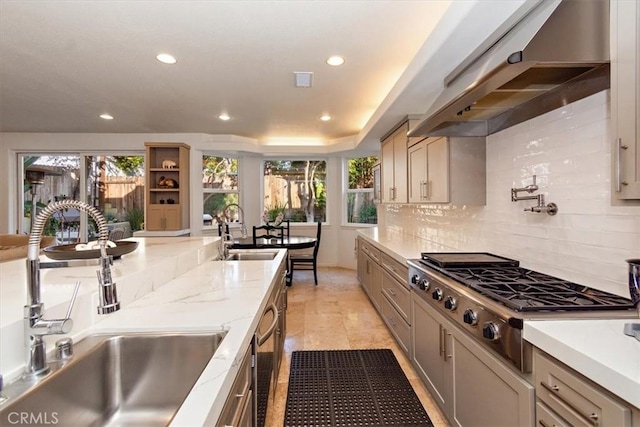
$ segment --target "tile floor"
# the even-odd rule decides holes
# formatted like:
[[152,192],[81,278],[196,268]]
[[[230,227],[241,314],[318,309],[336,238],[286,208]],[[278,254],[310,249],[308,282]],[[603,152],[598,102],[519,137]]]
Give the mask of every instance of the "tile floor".
[[320,268],[318,272],[318,286],[314,286],[312,271],[296,271],[292,285],[288,290],[287,329],[284,354],[274,400],[269,406],[266,427],[282,426],[286,401],[289,366],[292,351],[305,350],[357,349],[368,348],[391,348],[436,427],[450,427],[445,417],[434,402],[411,365],[409,360],[398,346],[357,281],[356,271],[337,268]]

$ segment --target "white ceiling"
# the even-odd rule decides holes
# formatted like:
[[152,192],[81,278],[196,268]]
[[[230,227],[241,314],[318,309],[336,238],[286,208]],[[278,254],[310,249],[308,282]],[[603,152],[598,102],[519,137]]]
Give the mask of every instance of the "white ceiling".
[[[449,0],[411,1],[4,1],[0,1],[0,132],[140,133],[186,133],[231,134],[255,139],[258,143],[303,144],[331,144],[345,137],[357,137],[374,115],[450,4]],[[293,71],[313,71],[313,88],[294,88]],[[174,65],[163,65],[154,58],[160,52],[172,53],[179,61]],[[347,62],[342,67],[330,67],[324,60],[335,54],[344,56]],[[233,119],[224,123],[216,117],[226,111]],[[104,121],[97,116],[109,112],[116,120]],[[327,112],[334,119],[323,123],[317,118]]]

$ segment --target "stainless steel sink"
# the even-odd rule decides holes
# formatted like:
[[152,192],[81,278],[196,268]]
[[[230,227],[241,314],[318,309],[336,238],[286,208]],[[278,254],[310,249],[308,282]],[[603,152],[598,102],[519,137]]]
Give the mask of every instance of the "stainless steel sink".
[[10,399],[0,407],[0,425],[11,425],[16,423],[16,417],[28,414],[29,425],[100,426],[165,426],[170,422],[223,339],[226,332],[207,333],[94,335],[76,343],[75,355],[71,361],[17,397],[11,397],[10,388],[26,387],[18,381],[5,390]]
[[259,252],[233,252],[228,255],[224,260],[233,261],[239,261],[246,260],[244,261],[255,260],[273,260],[279,252],[269,251],[261,251]]

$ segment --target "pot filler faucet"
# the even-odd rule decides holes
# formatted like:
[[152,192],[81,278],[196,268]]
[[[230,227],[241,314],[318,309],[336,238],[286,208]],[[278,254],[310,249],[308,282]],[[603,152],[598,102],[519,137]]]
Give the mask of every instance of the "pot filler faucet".
[[[524,200],[537,200],[537,205],[523,209],[526,212],[531,212],[540,213],[545,212],[550,215],[555,215],[558,211],[558,206],[554,203],[545,204],[544,194],[533,195],[533,193],[539,189],[538,185],[536,183],[536,175],[533,175],[533,183],[524,187],[511,189],[511,201],[514,202]],[[526,196],[519,196],[518,192],[526,192],[530,194]]]
[[26,380],[32,380],[48,373],[50,369],[46,361],[46,348],[42,336],[58,334],[66,334],[71,331],[73,323],[70,317],[78,290],[80,282],[77,282],[65,318],[50,320],[43,319],[44,305],[41,300],[39,249],[44,225],[53,213],[67,209],[74,208],[87,213],[93,218],[97,225],[99,234],[100,260],[100,268],[97,272],[99,287],[99,298],[100,302],[97,308],[98,314],[106,314],[114,312],[120,309],[120,303],[117,298],[116,285],[112,280],[110,267],[111,260],[106,251],[106,243],[108,239],[108,231],[106,220],[98,210],[84,202],[73,200],[62,200],[48,205],[39,213],[33,224],[29,238],[27,260],[27,304],[24,308],[25,345],[27,350],[25,371],[22,376]]

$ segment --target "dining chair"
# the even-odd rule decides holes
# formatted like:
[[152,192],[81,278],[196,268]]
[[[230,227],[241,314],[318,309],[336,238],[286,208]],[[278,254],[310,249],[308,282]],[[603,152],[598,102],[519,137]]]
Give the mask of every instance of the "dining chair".
[[288,218],[287,220],[283,220],[280,226],[284,228],[284,237],[289,238],[290,236],[290,221]]
[[302,253],[298,254],[294,252],[290,252],[289,259],[289,267],[290,271],[289,274],[292,282],[294,270],[313,270],[315,286],[318,284],[317,277],[317,257],[320,245],[321,235],[321,221],[318,221],[317,225],[316,240],[312,253]]
[[285,228],[282,226],[274,226],[266,224],[261,226],[253,226],[253,244],[257,245],[257,240],[259,239],[276,240],[276,244],[284,245]]

